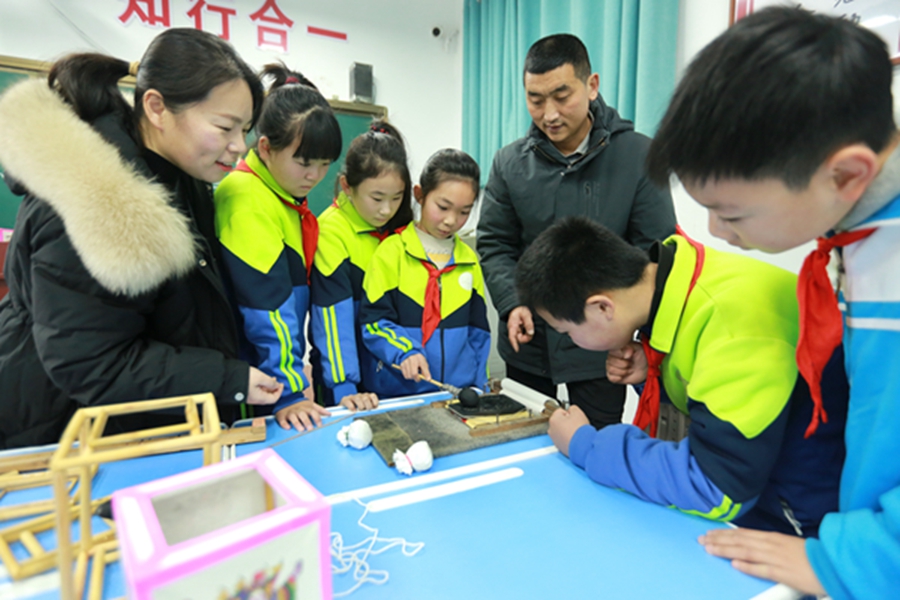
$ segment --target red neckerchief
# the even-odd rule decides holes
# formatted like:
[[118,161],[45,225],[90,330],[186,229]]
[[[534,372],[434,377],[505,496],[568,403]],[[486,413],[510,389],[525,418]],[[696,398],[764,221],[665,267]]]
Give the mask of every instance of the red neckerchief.
[[827,414],[823,406],[821,383],[822,371],[842,339],[843,325],[834,290],[826,270],[832,249],[845,246],[864,239],[874,232],[876,228],[870,228],[837,234],[829,238],[818,238],[818,247],[807,256],[800,270],[797,289],[800,315],[799,339],[796,350],[796,359],[799,371],[807,382],[814,405],[812,420],[805,433],[806,439],[814,434],[820,421],[827,424]]
[[[309,282],[318,240],[319,229],[316,217],[310,210],[305,196],[298,204],[288,201],[269,188],[278,199],[286,206],[300,214],[302,244],[307,273],[307,282]],[[265,184],[264,180],[247,164],[245,160],[241,159],[234,170],[253,174]]]
[[428,279],[423,309],[422,324],[422,345],[424,346],[438,326],[441,320],[441,295],[440,276],[453,270],[458,265],[454,264],[448,265],[441,269],[439,269],[432,263],[428,259],[420,261],[428,272]]
[[[641,340],[642,347],[648,361],[648,373],[633,422],[639,429],[644,430],[649,426],[651,437],[656,437],[659,417],[661,364],[666,354],[651,347],[648,335],[641,333]],[[692,277],[685,300],[685,305],[701,273],[705,259],[705,246],[687,236],[679,226],[676,230],[696,251],[697,257]]]

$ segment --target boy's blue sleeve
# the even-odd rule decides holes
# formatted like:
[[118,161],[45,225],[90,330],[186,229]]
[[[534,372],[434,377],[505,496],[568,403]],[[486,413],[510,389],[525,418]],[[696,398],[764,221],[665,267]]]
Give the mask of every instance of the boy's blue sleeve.
[[848,317],[844,332],[844,348],[848,373],[851,382],[847,430],[845,434],[847,453],[841,477],[841,512],[826,514],[820,527],[818,539],[808,539],[806,545],[807,555],[816,574],[830,596],[835,600],[879,598],[896,598],[900,586],[900,446],[900,301],[848,302]]
[[756,498],[750,498],[739,504],[723,493],[704,473],[691,452],[689,438],[678,442],[661,441],[650,437],[635,426],[622,424],[609,426],[598,431],[589,425],[580,427],[570,441],[569,454],[572,463],[586,470],[589,477],[602,485],[625,490],[645,500],[715,520],[730,521],[751,508]]
[[895,598],[900,578],[900,485],[896,485],[879,498],[879,507],[875,509],[865,508],[825,515],[819,530],[819,539],[809,538],[806,542],[806,553],[814,571],[831,598],[835,600],[846,600],[876,598]]
[[[312,342],[319,351],[321,372],[326,386],[332,389],[337,404],[346,396],[356,394],[361,380],[357,344],[357,318],[352,285],[351,271],[354,267],[347,257],[331,272],[328,261],[320,260],[320,251],[314,264],[312,279],[312,295],[311,322]],[[321,262],[323,267],[327,272],[320,270]]]

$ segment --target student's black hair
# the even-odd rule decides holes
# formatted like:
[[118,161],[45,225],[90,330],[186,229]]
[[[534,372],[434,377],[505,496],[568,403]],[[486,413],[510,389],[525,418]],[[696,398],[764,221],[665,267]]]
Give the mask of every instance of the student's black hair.
[[420,183],[423,198],[445,181],[450,180],[456,180],[470,183],[477,200],[480,188],[480,169],[475,160],[468,154],[460,150],[448,148],[435,152],[427,161],[420,176]]
[[277,151],[288,147],[299,138],[300,142],[293,156],[309,160],[326,160],[335,161],[340,155],[342,147],[342,138],[339,124],[328,102],[311,82],[299,72],[292,71],[282,63],[273,63],[265,66],[261,75],[263,79],[270,77],[272,81],[256,128],[257,138],[266,136],[272,149]]
[[364,180],[378,177],[385,172],[396,172],[405,184],[400,207],[383,229],[392,230],[408,224],[413,218],[411,202],[411,179],[407,162],[407,156],[403,138],[398,130],[384,119],[377,119],[372,122],[368,131],[358,136],[352,141],[345,157],[342,172],[350,188],[357,188]]
[[591,74],[591,67],[587,49],[579,38],[573,35],[564,33],[547,36],[537,41],[529,48],[525,60],[523,75],[527,73],[539,75],[560,67],[566,64],[571,64],[577,78],[585,82]]
[[47,82],[70,104],[81,119],[88,122],[110,113],[117,113],[128,116],[129,132],[135,140],[139,140],[138,125],[143,115],[143,94],[150,89],[155,89],[161,94],[167,108],[174,113],[206,99],[213,88],[225,83],[239,79],[247,82],[253,101],[253,123],[257,119],[262,105],[263,91],[259,78],[230,45],[216,35],[190,28],[176,28],[164,31],[152,40],[140,61],[136,77],[133,108],[118,88],[119,80],[129,74],[130,63],[103,54],[89,53],[68,55],[53,64]]
[[667,183],[671,172],[686,181],[698,184],[725,179],[757,180],[776,177],[792,190],[806,189],[813,174],[830,155],[844,146],[861,142],[877,153],[886,147],[896,130],[891,91],[892,65],[884,42],[876,34],[847,20],[787,7],[770,7],[742,19],[704,48],[691,63],[675,92],[647,156],[647,171],[658,184]]
[[555,318],[578,324],[585,320],[585,302],[594,294],[629,288],[641,281],[650,258],[646,252],[629,244],[609,229],[585,217],[575,216],[559,220],[539,235],[519,259],[516,271],[516,283],[520,304],[545,311]]

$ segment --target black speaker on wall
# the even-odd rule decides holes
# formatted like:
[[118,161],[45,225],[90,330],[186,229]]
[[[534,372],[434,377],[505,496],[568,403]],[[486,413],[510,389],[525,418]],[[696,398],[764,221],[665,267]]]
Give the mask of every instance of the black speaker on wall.
[[351,66],[350,71],[350,99],[357,102],[374,103],[373,69],[372,65],[354,62]]

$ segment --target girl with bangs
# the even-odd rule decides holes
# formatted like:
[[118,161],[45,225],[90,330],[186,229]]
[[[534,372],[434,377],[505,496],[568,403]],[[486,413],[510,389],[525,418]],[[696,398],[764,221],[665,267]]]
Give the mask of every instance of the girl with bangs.
[[340,191],[333,203],[320,217],[321,231],[312,278],[311,336],[313,345],[311,359],[316,396],[326,405],[340,403],[351,409],[367,410],[378,406],[378,398],[368,386],[377,366],[377,359],[367,351],[361,336],[359,310],[363,295],[363,280],[371,258],[382,241],[405,228],[413,218],[411,199],[412,187],[403,137],[397,129],[385,120],[371,122],[369,130],[352,140],[344,160],[344,167],[339,179]]
[[329,104],[309,80],[281,64],[269,64],[264,69],[261,76],[273,79],[256,127],[257,145],[219,185],[215,193],[217,235],[223,247],[223,261],[230,278],[243,325],[242,349],[251,363],[284,384],[284,392],[273,408],[278,423],[285,428],[293,426],[301,431],[321,423],[321,417],[330,414],[314,401],[309,380],[302,370],[305,347],[305,322],[309,307],[309,280],[318,239],[318,222],[307,206],[307,195],[325,176],[331,163],[340,155],[342,143],[340,128]]

